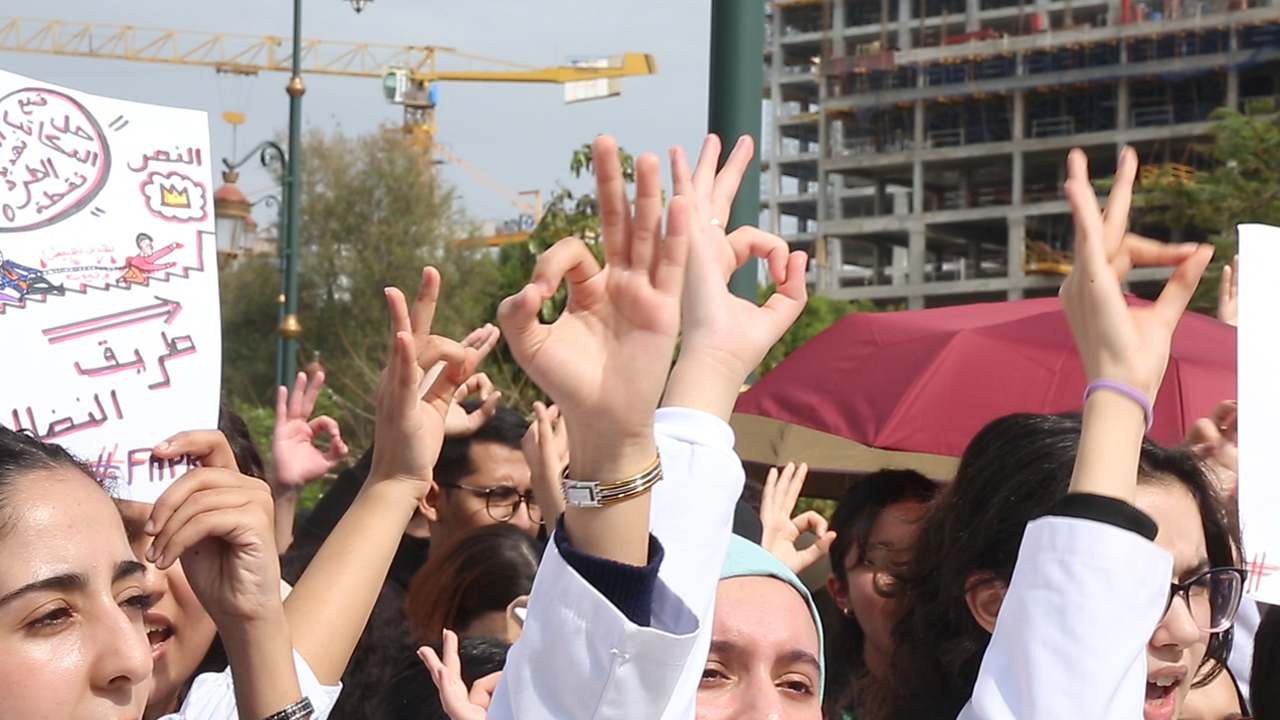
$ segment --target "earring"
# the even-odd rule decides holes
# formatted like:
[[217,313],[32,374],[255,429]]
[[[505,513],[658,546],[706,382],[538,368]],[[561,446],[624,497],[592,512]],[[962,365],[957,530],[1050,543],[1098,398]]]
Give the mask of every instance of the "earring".
[[851,609],[847,608],[842,608],[842,612],[846,617],[851,619],[855,617],[854,613]]

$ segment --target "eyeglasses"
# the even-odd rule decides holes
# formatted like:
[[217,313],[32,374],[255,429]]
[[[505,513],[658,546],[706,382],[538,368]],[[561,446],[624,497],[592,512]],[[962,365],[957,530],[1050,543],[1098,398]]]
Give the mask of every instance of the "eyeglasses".
[[509,522],[515,515],[523,503],[530,519],[540,525],[545,524],[542,514],[532,492],[520,493],[513,487],[502,485],[490,487],[478,487],[454,483],[440,483],[441,487],[461,489],[484,496],[486,503],[486,511],[490,518],[498,522]]
[[1212,633],[1222,632],[1231,627],[1240,603],[1245,574],[1242,568],[1227,567],[1208,570],[1183,583],[1172,583],[1165,613],[1169,611],[1176,596],[1181,596],[1198,628],[1202,631]]

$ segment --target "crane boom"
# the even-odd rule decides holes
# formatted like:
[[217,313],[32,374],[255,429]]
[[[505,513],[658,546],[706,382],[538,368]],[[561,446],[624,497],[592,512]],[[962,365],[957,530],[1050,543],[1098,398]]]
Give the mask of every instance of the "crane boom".
[[[0,50],[213,67],[220,72],[252,75],[264,71],[290,72],[292,60],[290,37],[260,36],[6,17],[0,17]],[[576,65],[537,67],[461,52],[453,48],[429,45],[411,46],[303,39],[301,68],[304,73],[360,77],[382,77],[388,68],[406,68],[416,81],[546,82],[559,83],[657,73],[654,57],[639,53],[625,53],[621,62],[604,67]],[[498,66],[494,69],[453,68],[440,66],[454,60],[478,62]]]

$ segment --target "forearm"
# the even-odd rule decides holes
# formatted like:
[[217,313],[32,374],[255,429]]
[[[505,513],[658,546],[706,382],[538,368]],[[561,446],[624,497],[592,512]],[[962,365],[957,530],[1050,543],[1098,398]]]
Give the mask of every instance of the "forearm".
[[320,549],[285,601],[285,609],[294,632],[294,646],[312,668],[321,683],[331,685],[340,679],[377,599],[404,531],[416,508],[416,501],[409,492],[390,481],[378,482],[370,479]]
[[300,497],[300,491],[291,488],[287,489],[279,489],[272,487],[274,509],[275,537],[278,551],[282,556],[292,544],[296,510]]
[[726,358],[717,358],[717,353],[699,347],[688,339],[670,376],[662,403],[662,407],[682,407],[702,411],[728,422],[747,373],[733,367],[731,361]]
[[243,720],[261,720],[300,700],[302,696],[294,663],[290,629],[283,608],[278,608],[269,618],[242,623],[219,623],[219,633],[227,653],[232,674],[239,717]]
[[[596,508],[565,507],[564,527],[575,548],[588,555],[636,566],[648,564],[650,494],[646,492],[633,498]],[[569,434],[571,444],[569,477],[576,480],[610,482],[624,479],[642,473],[658,454],[651,425],[641,433],[603,432],[588,422],[576,424],[570,421]]]
[[1101,390],[1090,395],[1084,406],[1080,441],[1069,492],[1101,495],[1118,499],[1133,505],[1136,491],[1136,479],[1145,425],[1143,409],[1131,399],[1111,391]]

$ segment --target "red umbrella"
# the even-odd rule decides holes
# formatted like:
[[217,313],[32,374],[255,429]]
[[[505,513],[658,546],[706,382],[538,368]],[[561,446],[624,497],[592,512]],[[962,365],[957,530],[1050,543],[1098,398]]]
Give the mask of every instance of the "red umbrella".
[[[774,463],[809,459],[785,451],[787,434],[799,430],[799,446],[813,446],[814,439],[847,440],[859,446],[893,452],[867,457],[869,464],[916,466],[914,461],[894,462],[892,453],[958,457],[974,434],[992,419],[1015,412],[1056,413],[1080,408],[1086,381],[1070,331],[1057,297],[1021,301],[958,306],[916,311],[849,314],[802,346],[739,397],[734,417],[744,459]],[[1164,444],[1178,443],[1194,420],[1209,414],[1220,400],[1236,397],[1236,329],[1202,314],[1186,313],[1174,335],[1169,367],[1155,404],[1155,422],[1149,436]],[[826,467],[837,470],[873,470],[877,467]],[[1147,304],[1132,297],[1130,304]]]

